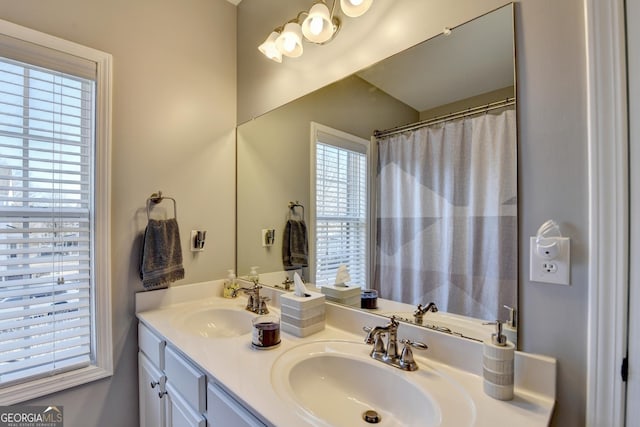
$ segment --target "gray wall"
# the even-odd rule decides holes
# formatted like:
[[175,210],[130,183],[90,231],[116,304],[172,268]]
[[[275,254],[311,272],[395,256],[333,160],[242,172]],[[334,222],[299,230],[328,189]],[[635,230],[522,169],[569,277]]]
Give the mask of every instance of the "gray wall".
[[[557,404],[553,424],[560,426],[582,426],[585,421],[587,341],[586,331],[588,269],[587,164],[586,66],[585,49],[584,13],[582,0],[522,0],[516,3],[519,142],[520,292],[520,343],[524,351],[552,356],[558,359]],[[369,12],[361,18],[346,20],[337,38],[325,46],[306,46],[303,57],[277,64],[261,56],[256,49],[272,29],[308,6],[307,2],[300,0],[243,0],[238,9],[238,120],[242,122],[318,88],[440,32],[444,26],[453,27],[504,4],[504,0],[428,0],[376,1]],[[528,237],[534,235],[538,227],[550,217],[559,222],[564,234],[572,238],[571,287],[528,282]]]
[[[113,328],[115,375],[107,379],[41,398],[31,403],[64,405],[65,427],[112,426],[138,426],[137,369],[137,337],[134,313],[134,292],[142,288],[136,272],[140,248],[137,237],[144,228],[146,220],[144,209],[145,199],[157,189],[176,198],[182,235],[186,277],[179,284],[224,277],[224,271],[234,265],[235,181],[235,154],[234,129],[236,122],[236,7],[223,0],[83,0],[27,1],[0,0],[0,18],[110,53],[114,59],[113,124],[112,267]],[[186,249],[189,231],[198,226],[209,230],[207,250],[195,257]]]

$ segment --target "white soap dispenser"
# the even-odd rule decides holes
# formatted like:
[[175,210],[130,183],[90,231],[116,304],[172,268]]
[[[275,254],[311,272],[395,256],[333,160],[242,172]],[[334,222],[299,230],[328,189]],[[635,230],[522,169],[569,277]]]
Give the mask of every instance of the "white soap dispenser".
[[228,276],[224,283],[223,288],[223,298],[233,298],[237,295],[236,292],[238,288],[238,285],[236,281],[236,277],[233,269],[228,269]]
[[249,275],[247,276],[247,280],[253,282],[255,286],[256,285],[259,283],[259,279],[260,279],[258,272],[257,273],[258,266],[252,266]]
[[483,347],[483,386],[485,394],[493,398],[500,400],[509,400],[513,399],[514,389],[514,362],[515,346],[512,342],[508,341],[502,330],[502,321],[497,321],[491,324],[496,324],[496,333],[491,335],[491,339],[485,340]]
[[517,310],[514,308],[507,305],[502,306],[509,311],[509,318],[505,323],[503,327],[503,332],[506,337],[508,341],[512,342],[516,347],[517,345]]

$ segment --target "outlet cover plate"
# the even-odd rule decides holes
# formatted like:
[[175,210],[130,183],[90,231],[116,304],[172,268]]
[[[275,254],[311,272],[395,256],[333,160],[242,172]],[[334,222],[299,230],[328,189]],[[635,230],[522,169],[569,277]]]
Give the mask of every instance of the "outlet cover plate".
[[570,239],[565,237],[558,238],[559,248],[559,252],[557,257],[553,259],[549,259],[541,256],[537,253],[536,237],[530,237],[530,281],[564,285],[570,285]]

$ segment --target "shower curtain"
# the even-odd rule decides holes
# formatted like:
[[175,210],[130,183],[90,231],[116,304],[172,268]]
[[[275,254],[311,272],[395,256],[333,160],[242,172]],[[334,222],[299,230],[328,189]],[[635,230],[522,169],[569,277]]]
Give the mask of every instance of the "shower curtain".
[[378,139],[378,166],[376,188],[376,255],[373,285],[381,297],[413,304],[435,302],[440,310],[485,319],[507,319],[503,305],[516,306],[517,288],[517,167],[515,110],[511,109],[497,114],[488,114],[392,135]]

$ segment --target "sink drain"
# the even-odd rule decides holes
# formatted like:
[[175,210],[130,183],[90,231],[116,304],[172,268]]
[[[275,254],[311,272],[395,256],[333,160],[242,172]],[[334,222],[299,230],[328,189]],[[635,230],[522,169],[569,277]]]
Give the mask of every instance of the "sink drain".
[[367,423],[376,424],[380,422],[381,418],[377,412],[373,410],[368,410],[363,413],[363,418]]

